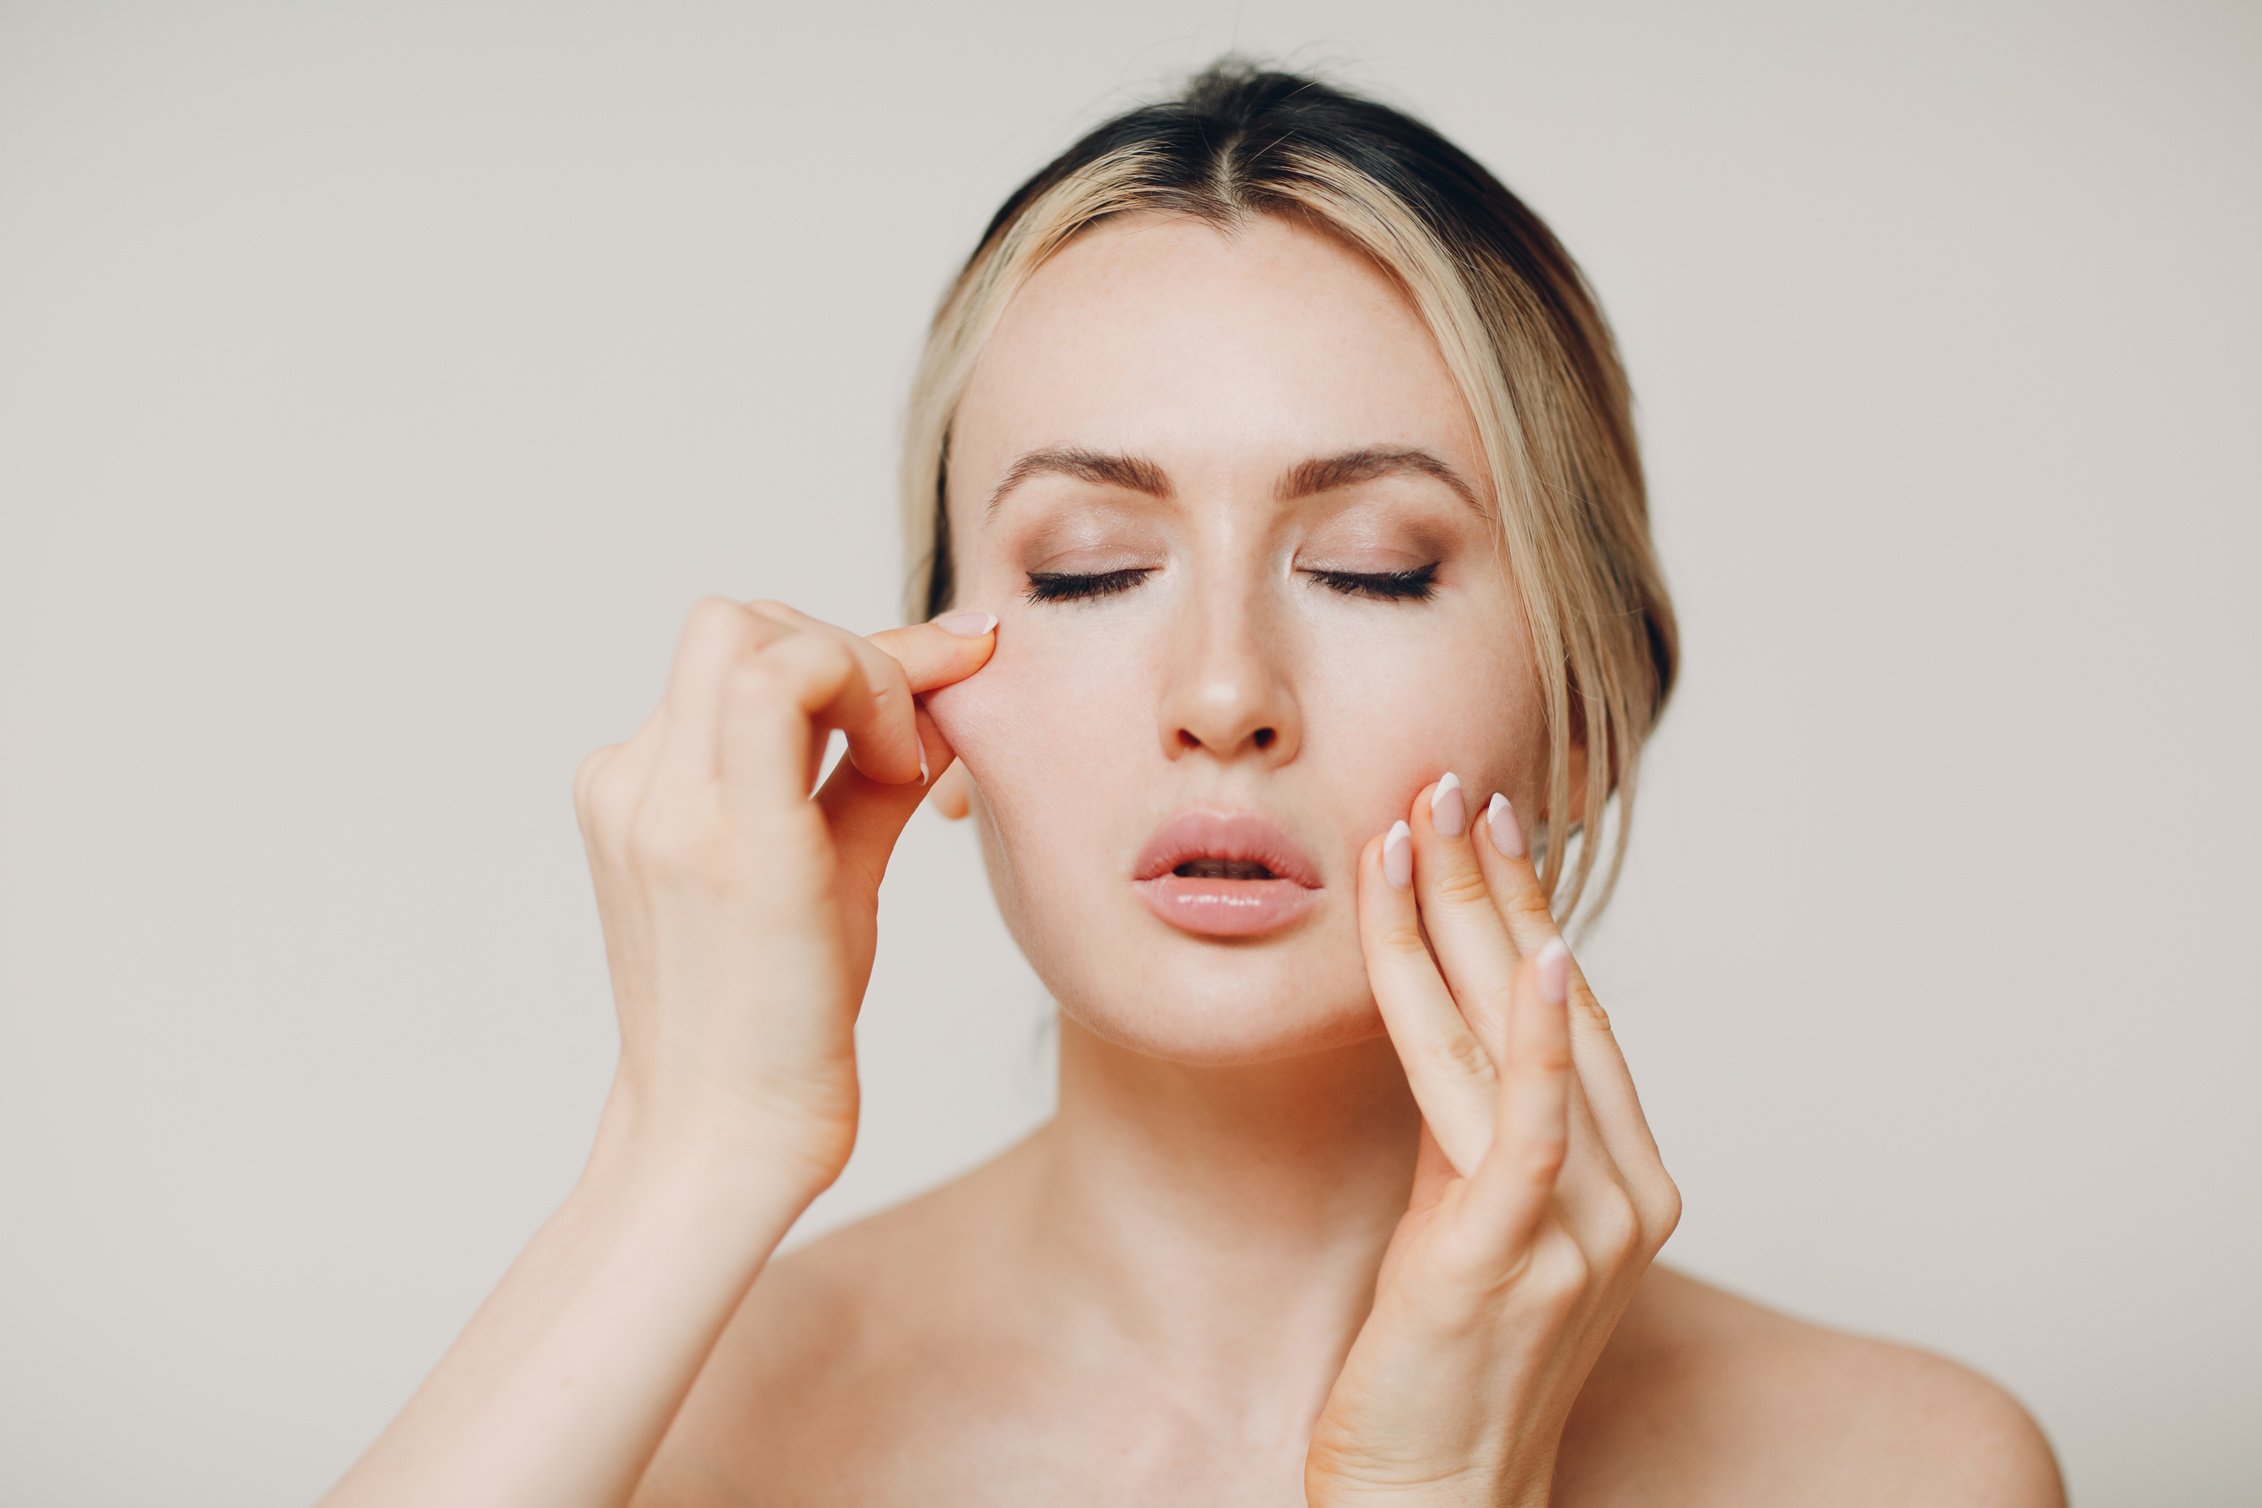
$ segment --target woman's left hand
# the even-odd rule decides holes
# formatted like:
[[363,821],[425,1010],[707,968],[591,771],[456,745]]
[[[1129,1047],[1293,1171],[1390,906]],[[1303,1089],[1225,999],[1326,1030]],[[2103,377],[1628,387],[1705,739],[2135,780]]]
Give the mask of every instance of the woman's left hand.
[[1496,798],[1489,813],[1472,813],[1452,775],[1418,793],[1412,815],[1361,851],[1359,921],[1370,982],[1424,1118],[1409,1208],[1383,1255],[1373,1306],[1316,1421],[1306,1462],[1305,1489],[1311,1507],[1547,1504],[1566,1418],[1642,1275],[1679,1220],[1680,1192],[1665,1171],[1606,1015],[1572,963],[1507,801]]

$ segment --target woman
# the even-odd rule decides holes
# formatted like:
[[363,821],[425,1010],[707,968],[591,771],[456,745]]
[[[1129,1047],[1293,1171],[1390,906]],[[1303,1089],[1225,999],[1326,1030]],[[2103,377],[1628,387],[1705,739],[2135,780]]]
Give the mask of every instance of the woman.
[[[653,718],[575,776],[622,1028],[622,1061],[584,1177],[406,1408],[326,1501],[562,1505],[2062,1503],[2049,1446],[2013,1397],[1942,1356],[1806,1325],[1653,1262],[1681,1210],[1623,1059],[1561,936],[1597,866],[1605,803],[1621,814],[1599,908],[1623,858],[1638,756],[1674,682],[1677,634],[1650,540],[1627,389],[1600,310],[1546,227],[1483,169],[1412,118],[1323,84],[1224,60],[1172,100],[1105,123],[1036,176],[1001,209],[938,313],[913,398],[905,477],[916,625],[863,638],[774,602],[703,601],[691,614]],[[859,1112],[852,1029],[873,959],[876,889],[897,833],[931,789],[946,814],[974,819],[1004,918],[1061,1005],[1058,1115],[969,1175],[770,1260],[787,1230],[847,1162]],[[849,752],[812,798],[830,729]]]

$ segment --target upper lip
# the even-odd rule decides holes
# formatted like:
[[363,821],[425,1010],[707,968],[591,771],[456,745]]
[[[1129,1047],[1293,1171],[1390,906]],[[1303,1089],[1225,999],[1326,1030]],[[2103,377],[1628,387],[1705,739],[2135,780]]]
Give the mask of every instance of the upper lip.
[[1157,877],[1192,858],[1212,858],[1256,861],[1276,875],[1309,888],[1322,888],[1315,864],[1291,838],[1269,819],[1255,812],[1212,809],[1189,809],[1177,813],[1158,827],[1138,856],[1133,877],[1139,881]]

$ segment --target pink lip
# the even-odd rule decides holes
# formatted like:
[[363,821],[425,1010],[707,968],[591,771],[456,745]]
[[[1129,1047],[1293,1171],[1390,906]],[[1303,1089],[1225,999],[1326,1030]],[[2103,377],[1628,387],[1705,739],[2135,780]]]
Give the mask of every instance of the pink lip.
[[[1197,810],[1182,811],[1159,827],[1136,859],[1133,879],[1147,905],[1163,920],[1194,933],[1224,936],[1247,936],[1274,930],[1309,913],[1320,903],[1322,888],[1314,862],[1283,831],[1258,813]],[[1193,878],[1169,872],[1194,857],[1248,860],[1263,864],[1276,879]]]

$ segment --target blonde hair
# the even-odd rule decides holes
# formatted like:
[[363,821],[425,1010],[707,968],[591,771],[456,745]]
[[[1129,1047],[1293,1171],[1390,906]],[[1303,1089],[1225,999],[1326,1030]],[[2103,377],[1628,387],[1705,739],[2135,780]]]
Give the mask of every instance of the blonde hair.
[[[1526,604],[1550,747],[1543,810],[1526,815],[1545,893],[1559,897],[1572,837],[1582,838],[1568,893],[1554,909],[1567,928],[1597,863],[1600,816],[1617,796],[1616,844],[1592,912],[1598,916],[1615,886],[1627,844],[1640,750],[1661,715],[1676,674],[1678,633],[1651,539],[1628,385],[1601,309],[1578,268],[1547,227],[1493,175],[1418,119],[1309,75],[1273,70],[1229,53],[1195,75],[1177,96],[1129,110],[1095,127],[1016,190],[995,215],[935,312],[908,402],[902,479],[907,621],[923,621],[951,605],[953,590],[946,477],[951,424],[978,354],[1013,292],[1073,235],[1112,216],[1151,210],[1191,215],[1227,233],[1256,215],[1276,215],[1333,235],[1368,253],[1405,291],[1434,335],[1477,424],[1499,509],[1496,542]],[[1549,840],[1562,813],[1572,811],[1571,748],[1588,749],[1583,812],[1561,843]]]

